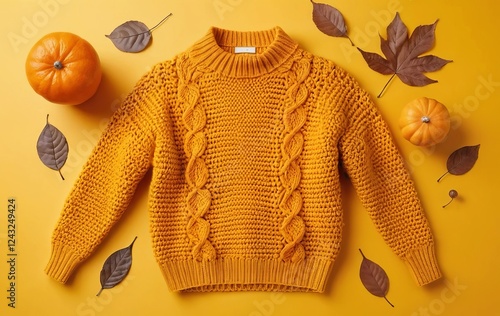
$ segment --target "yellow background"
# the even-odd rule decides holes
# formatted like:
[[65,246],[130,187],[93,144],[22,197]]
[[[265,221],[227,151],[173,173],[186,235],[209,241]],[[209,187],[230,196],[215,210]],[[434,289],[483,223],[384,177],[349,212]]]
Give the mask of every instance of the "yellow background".
[[[369,69],[359,53],[346,39],[327,37],[316,28],[311,19],[312,4],[307,0],[119,0],[3,0],[0,20],[1,50],[0,103],[0,315],[388,315],[500,315],[498,288],[500,277],[500,212],[499,207],[498,134],[500,110],[500,73],[498,37],[500,4],[493,0],[464,1],[398,0],[377,0],[323,1],[341,10],[346,19],[350,36],[359,48],[380,53],[378,32],[385,36],[385,29],[397,10],[410,31],[420,24],[432,24],[437,18],[436,45],[429,53],[454,61],[438,72],[427,74],[440,82],[421,88],[407,86],[395,78],[382,98],[375,100],[391,128],[415,180],[436,238],[438,256],[444,275],[443,280],[421,288],[417,286],[405,266],[384,243],[360,205],[353,189],[347,183],[345,194],[345,231],[342,250],[331,275],[327,292],[322,294],[284,293],[232,293],[182,294],[169,292],[152,255],[146,206],[147,180],[142,183],[127,213],[94,255],[79,268],[69,284],[63,286],[48,278],[43,272],[49,256],[51,234],[64,200],[110,115],[141,75],[156,63],[186,49],[205,33],[211,25],[238,30],[260,30],[279,25],[309,51],[335,61],[352,73],[372,95],[376,96],[388,78]],[[24,76],[24,62],[28,51],[38,38],[52,31],[71,31],[88,40],[100,54],[104,75],[99,90],[91,100],[79,106],[63,106],[49,103],[33,92]],[[420,95],[435,98],[447,106],[453,118],[453,129],[445,142],[431,149],[417,148],[401,138],[397,124],[402,106]],[[153,44],[138,55],[119,52],[104,35],[126,20],[139,20],[152,27],[171,11],[174,15],[153,33]],[[65,134],[70,146],[69,158],[62,170],[65,180],[41,163],[36,152],[36,143],[48,113],[51,123]],[[133,264],[129,275],[121,285],[95,296],[100,287],[99,273],[105,259],[113,252],[128,245],[135,236],[139,236],[133,248]],[[368,293],[359,280],[358,273],[361,260],[358,248],[385,269],[391,282],[388,298],[396,307],[392,308],[382,299]],[[16,309],[8,308],[7,219],[7,200],[11,196],[17,200],[17,219]],[[461,176],[447,176],[440,184],[435,181],[445,170],[446,159],[451,152],[459,147],[481,143],[478,164],[468,173]],[[444,209],[450,189],[456,189],[461,197]]]

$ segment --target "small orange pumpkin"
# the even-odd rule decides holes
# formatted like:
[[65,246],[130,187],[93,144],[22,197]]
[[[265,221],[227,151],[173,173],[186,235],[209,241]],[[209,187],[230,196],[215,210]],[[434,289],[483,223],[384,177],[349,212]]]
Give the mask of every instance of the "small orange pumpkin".
[[425,97],[420,97],[408,103],[403,109],[400,117],[399,124],[403,137],[414,145],[427,147],[428,146],[436,145],[444,140],[448,134],[450,129],[450,115],[445,105],[433,99]]
[[32,88],[39,94],[49,101],[60,104],[75,105],[83,103],[92,97],[95,93],[100,83],[102,74],[98,54],[89,42],[74,34],[66,32],[55,32],[46,35],[34,44],[27,57],[25,65],[27,78]]

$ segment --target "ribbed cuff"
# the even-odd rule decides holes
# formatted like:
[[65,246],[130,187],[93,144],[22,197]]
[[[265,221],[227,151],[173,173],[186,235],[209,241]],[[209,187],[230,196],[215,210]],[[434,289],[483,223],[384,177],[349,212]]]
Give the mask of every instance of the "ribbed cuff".
[[80,262],[81,261],[73,252],[69,247],[58,243],[54,243],[52,247],[52,251],[51,256],[45,270],[46,274],[56,280],[62,283],[66,283],[73,271]]
[[423,248],[413,250],[406,255],[404,259],[407,264],[412,272],[418,285],[421,286],[433,282],[441,277],[441,272],[438,265],[435,253],[434,247],[435,246],[431,245]]

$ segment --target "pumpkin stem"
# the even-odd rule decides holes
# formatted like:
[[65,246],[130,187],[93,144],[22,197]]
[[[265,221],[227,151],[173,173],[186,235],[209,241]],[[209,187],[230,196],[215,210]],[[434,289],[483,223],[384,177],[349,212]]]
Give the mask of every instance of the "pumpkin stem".
[[432,120],[427,116],[422,116],[421,118],[421,122],[424,123],[428,123]]
[[53,66],[57,69],[59,70],[63,68],[63,64],[61,63],[62,62],[58,60],[54,62]]

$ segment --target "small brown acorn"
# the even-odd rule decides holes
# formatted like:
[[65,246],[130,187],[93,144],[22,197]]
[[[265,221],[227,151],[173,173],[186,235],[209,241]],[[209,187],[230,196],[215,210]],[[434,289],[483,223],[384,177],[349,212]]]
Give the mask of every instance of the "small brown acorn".
[[449,191],[449,195],[451,199],[448,203],[442,206],[444,208],[450,204],[454,199],[458,197],[458,192],[456,190],[452,189]]

